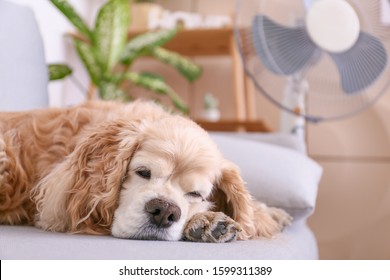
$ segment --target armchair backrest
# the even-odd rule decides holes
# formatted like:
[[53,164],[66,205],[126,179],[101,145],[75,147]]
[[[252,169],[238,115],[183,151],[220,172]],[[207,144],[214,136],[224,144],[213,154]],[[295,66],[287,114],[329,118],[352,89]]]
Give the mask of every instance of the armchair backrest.
[[44,56],[44,49],[42,40],[36,20],[32,11],[30,8],[19,5],[2,0],[0,0],[0,111],[18,111],[48,107],[48,74]]

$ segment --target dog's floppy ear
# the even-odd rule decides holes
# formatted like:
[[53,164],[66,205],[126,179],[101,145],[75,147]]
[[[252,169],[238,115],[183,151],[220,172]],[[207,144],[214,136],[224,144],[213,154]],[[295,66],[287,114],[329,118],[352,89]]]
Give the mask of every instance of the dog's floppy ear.
[[253,220],[253,210],[251,206],[252,202],[252,198],[245,187],[245,183],[240,175],[238,167],[229,161],[224,160],[221,175],[217,180],[211,197],[209,200],[213,202],[214,207],[213,211],[219,211],[223,212],[239,223],[240,223],[243,228],[240,238],[247,239],[251,236],[253,236],[254,231]]
[[209,200],[214,203],[214,211],[220,211],[225,213],[241,225],[243,229],[239,236],[239,238],[244,240],[259,237],[270,237],[281,229],[281,227],[277,221],[273,218],[273,210],[262,203],[255,201],[245,187],[245,183],[241,177],[238,167],[229,161],[225,160],[223,164],[221,175],[217,180],[214,190]]
[[95,234],[109,234],[115,210],[118,204],[121,185],[127,172],[128,164],[137,146],[137,124],[117,120],[103,124],[90,131],[80,140],[75,149],[65,160],[54,168],[36,187],[36,199],[38,212],[36,225],[49,230],[79,232]]

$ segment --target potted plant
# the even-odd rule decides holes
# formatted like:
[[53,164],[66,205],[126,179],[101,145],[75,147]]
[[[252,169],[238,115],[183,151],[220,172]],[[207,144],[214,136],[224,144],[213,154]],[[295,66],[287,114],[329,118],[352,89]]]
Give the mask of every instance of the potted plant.
[[[130,70],[134,62],[141,57],[150,56],[172,66],[180,72],[188,81],[193,82],[201,76],[201,68],[188,59],[176,53],[162,48],[163,45],[175,36],[178,30],[161,30],[142,34],[128,41],[128,32],[130,21],[130,5],[128,0],[110,0],[101,7],[96,18],[94,27],[90,28],[67,0],[50,0],[74,26],[79,34],[71,36],[76,49],[91,79],[89,98],[93,98],[93,91],[98,90],[100,98],[106,100],[118,99],[126,101],[132,97],[122,88],[125,83],[130,82],[159,94],[167,95],[176,107],[183,112],[188,112],[188,107],[170,86],[160,76],[149,73],[138,73]],[[61,69],[57,71],[56,65],[51,70],[51,74],[70,74],[71,70],[67,66],[60,65]]]

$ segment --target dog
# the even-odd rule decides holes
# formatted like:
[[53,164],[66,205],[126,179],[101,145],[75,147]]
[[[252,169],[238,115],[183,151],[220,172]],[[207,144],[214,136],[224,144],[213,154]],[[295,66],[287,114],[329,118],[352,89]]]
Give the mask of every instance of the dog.
[[244,240],[262,237],[271,238],[291,222],[291,217],[284,210],[268,206],[253,199],[246,188],[238,169],[233,163],[225,159],[206,131],[184,116],[167,112],[158,105],[147,101],[137,101],[127,104],[104,101],[91,101],[84,104],[64,109],[54,108],[21,112],[0,113],[0,223],[9,225],[28,224],[48,231],[78,233],[98,235],[111,235],[117,238],[173,241],[182,240],[201,242],[226,242],[238,239]]

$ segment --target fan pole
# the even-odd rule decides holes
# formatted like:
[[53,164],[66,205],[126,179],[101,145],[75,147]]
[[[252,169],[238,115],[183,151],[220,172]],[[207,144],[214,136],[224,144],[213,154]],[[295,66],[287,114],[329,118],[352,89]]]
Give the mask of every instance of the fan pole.
[[283,102],[283,106],[290,109],[290,112],[283,110],[281,116],[280,128],[281,132],[290,134],[294,134],[303,139],[305,138],[305,119],[303,116],[305,113],[305,98],[309,88],[308,83],[300,74],[296,74],[288,77],[286,86],[284,92]]

